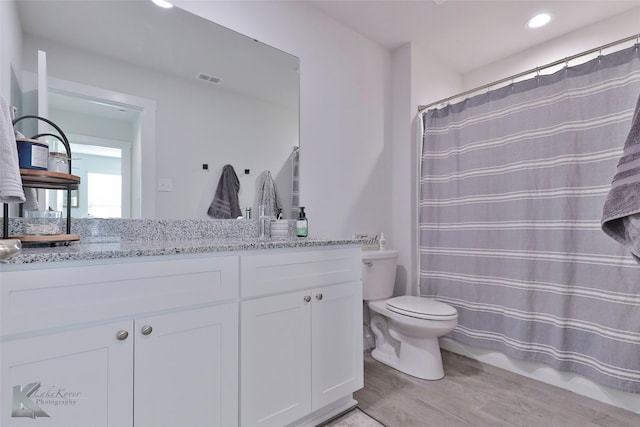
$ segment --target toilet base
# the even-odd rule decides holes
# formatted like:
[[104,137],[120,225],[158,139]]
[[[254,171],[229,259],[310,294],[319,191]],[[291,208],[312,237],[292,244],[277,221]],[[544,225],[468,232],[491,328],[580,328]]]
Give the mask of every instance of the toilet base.
[[397,330],[389,326],[386,318],[379,314],[372,317],[371,322],[371,327],[374,333],[376,345],[371,354],[374,359],[404,373],[421,379],[432,380],[438,380],[444,377],[444,373],[438,338],[418,338],[399,335]]
[[[373,349],[371,353],[372,358],[399,371],[418,378],[428,380],[437,380],[441,379],[445,376],[442,361],[438,340],[434,338],[436,349],[429,351],[425,349],[416,347],[404,342],[401,343],[399,351],[400,355],[390,354],[377,348]],[[429,347],[434,346],[431,343]]]

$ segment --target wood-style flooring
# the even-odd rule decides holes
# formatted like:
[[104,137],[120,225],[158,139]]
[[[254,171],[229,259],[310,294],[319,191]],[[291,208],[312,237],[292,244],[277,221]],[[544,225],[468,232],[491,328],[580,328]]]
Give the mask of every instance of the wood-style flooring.
[[397,371],[371,358],[370,354],[365,354],[365,387],[354,394],[359,408],[388,427],[501,427],[505,426],[540,427],[640,427],[640,415],[534,380],[443,350],[443,360],[446,377],[441,380],[435,381],[420,380]]

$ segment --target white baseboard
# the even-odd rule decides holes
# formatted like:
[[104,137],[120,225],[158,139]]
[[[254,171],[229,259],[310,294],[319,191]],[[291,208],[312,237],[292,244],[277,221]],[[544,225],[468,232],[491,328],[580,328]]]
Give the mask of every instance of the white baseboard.
[[440,344],[441,348],[520,375],[556,386],[596,400],[640,414],[640,394],[629,393],[602,386],[586,378],[576,374],[558,371],[546,365],[542,364],[514,359],[496,351],[483,349],[466,345],[448,338],[440,338]]
[[284,427],[315,427],[348,410],[356,407],[358,402],[354,399],[352,395],[349,395],[320,409],[293,423]]

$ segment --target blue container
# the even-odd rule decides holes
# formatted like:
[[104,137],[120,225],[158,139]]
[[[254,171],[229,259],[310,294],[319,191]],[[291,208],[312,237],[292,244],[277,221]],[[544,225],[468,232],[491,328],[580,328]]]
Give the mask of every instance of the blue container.
[[19,160],[19,167],[25,169],[46,170],[48,169],[49,147],[47,142],[43,141],[28,139],[17,139],[18,154]]

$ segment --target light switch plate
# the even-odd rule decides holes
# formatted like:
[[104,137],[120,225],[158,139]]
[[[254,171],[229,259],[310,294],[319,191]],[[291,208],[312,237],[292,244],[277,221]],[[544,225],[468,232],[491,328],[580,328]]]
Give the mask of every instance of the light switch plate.
[[160,178],[158,182],[158,191],[163,192],[169,192],[173,191],[173,189],[172,180],[167,178]]

